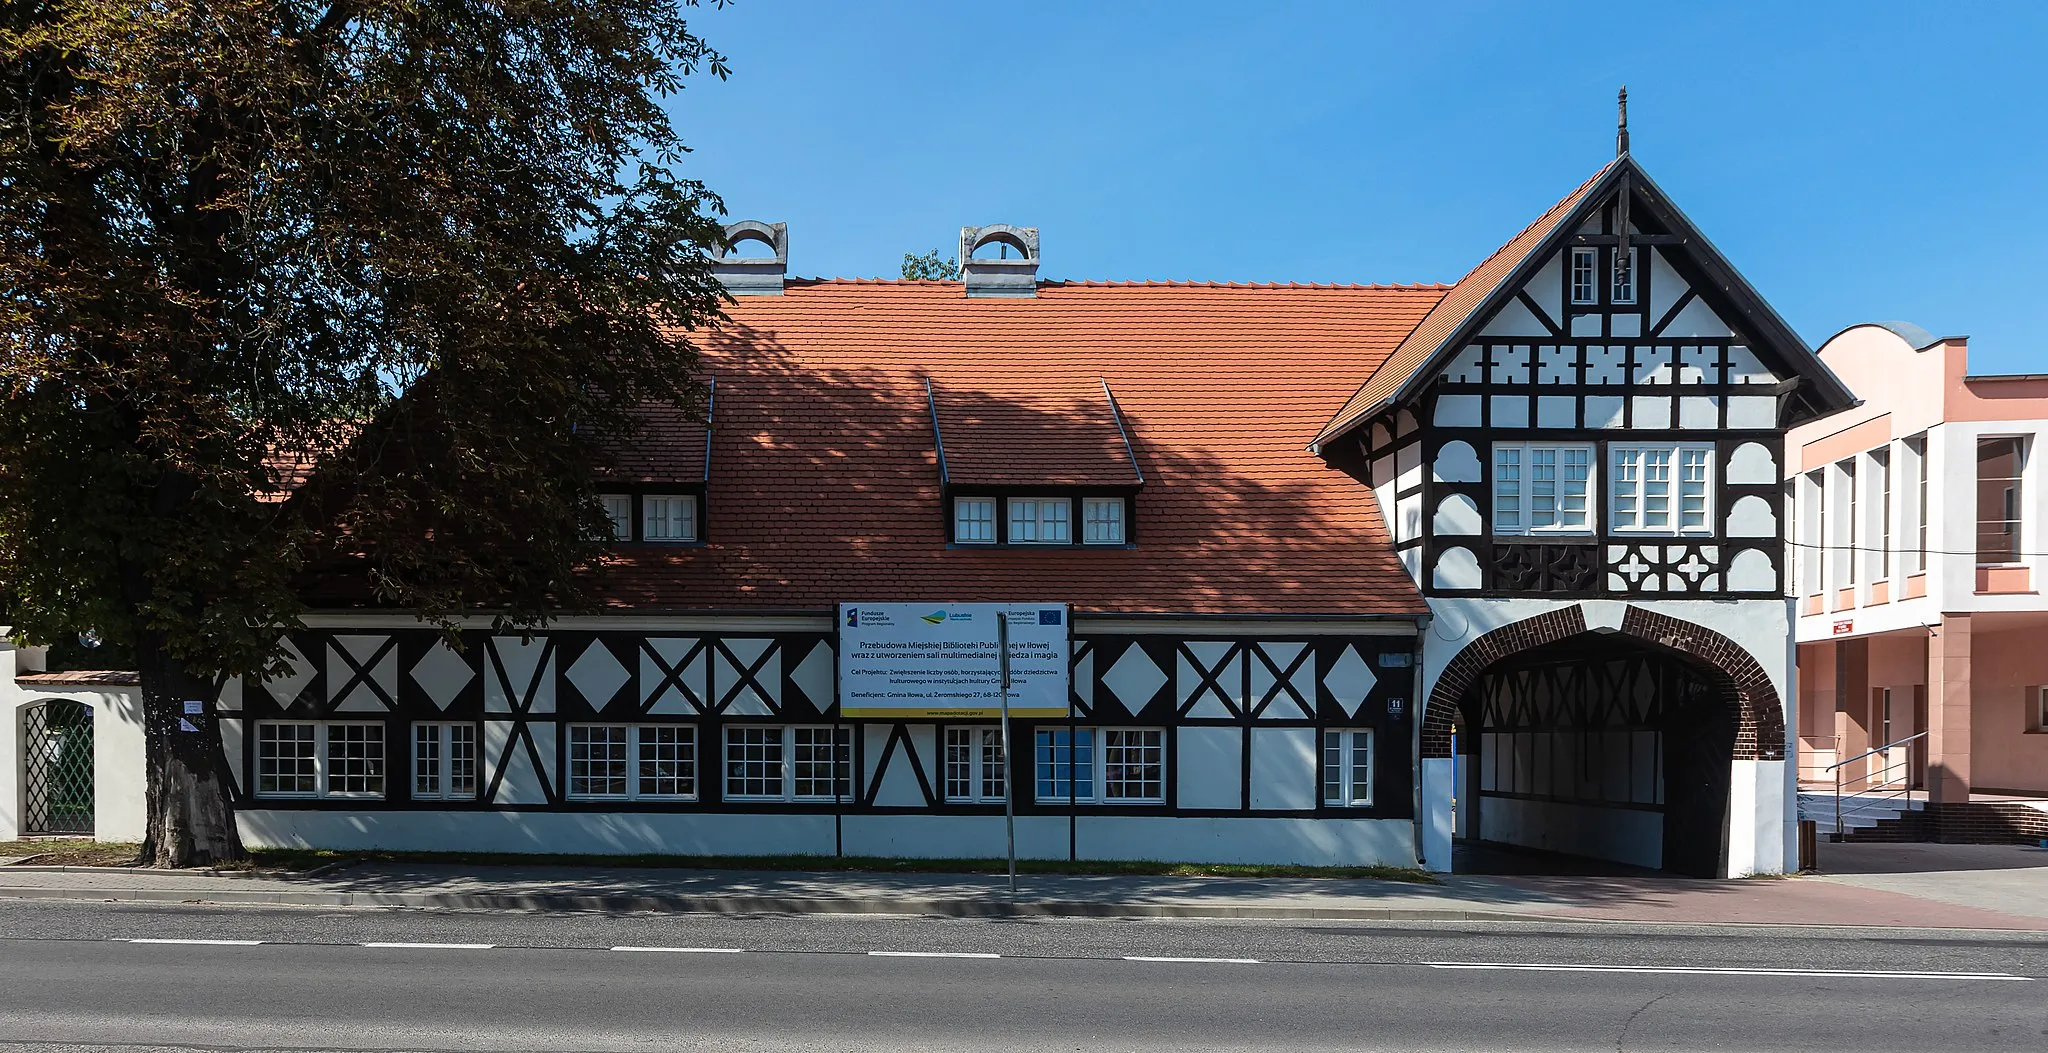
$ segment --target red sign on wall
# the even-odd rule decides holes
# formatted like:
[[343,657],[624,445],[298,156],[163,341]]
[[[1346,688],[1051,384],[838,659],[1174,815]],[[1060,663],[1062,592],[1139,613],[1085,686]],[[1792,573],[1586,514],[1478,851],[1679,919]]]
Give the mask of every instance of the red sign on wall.
[[1853,631],[1853,620],[1838,620],[1833,623],[1832,630],[1832,635],[1842,635],[1847,634]]

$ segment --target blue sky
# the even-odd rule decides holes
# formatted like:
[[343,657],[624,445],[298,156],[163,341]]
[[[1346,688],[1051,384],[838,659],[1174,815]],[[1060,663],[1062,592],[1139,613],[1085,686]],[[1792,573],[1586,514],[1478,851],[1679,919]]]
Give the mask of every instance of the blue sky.
[[2040,72],[2048,34],[2048,3],[1974,6],[1892,3],[1637,4],[1196,2],[871,3],[744,0],[695,15],[694,25],[732,59],[731,81],[696,80],[671,106],[694,152],[685,167],[725,196],[731,217],[789,221],[793,274],[896,277],[904,252],[955,249],[960,225],[1006,222],[1042,228],[1045,278],[1452,282],[1612,156],[1615,88],[1629,85],[1634,156],[1813,345],[1854,322],[1900,319],[1972,339],[1973,372],[2048,371],[2048,348],[2035,324],[2048,266],[2048,89]]

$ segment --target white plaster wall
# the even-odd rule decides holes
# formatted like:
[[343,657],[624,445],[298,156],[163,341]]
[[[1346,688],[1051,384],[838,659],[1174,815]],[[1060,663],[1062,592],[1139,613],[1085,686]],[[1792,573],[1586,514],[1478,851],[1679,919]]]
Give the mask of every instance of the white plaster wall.
[[[848,855],[917,858],[1003,858],[1006,853],[1006,831],[1003,815],[872,815],[846,816],[842,821],[844,852]],[[1063,816],[1020,816],[1016,818],[1017,853],[1020,858],[1068,859],[1070,847],[1069,821]]]
[[[0,841],[21,837],[25,803],[25,772],[22,736],[27,705],[46,700],[61,699],[81,702],[94,710],[95,839],[114,842],[140,842],[146,830],[146,781],[145,746],[139,689],[53,685],[17,686],[13,669],[0,669],[5,681],[0,683],[0,774]],[[12,665],[12,654],[2,664]]]
[[1781,873],[1797,867],[1796,846],[1788,856],[1788,826],[1796,838],[1796,822],[1787,815],[1785,761],[1737,761],[1733,765],[1730,787],[1727,863],[1725,877]]

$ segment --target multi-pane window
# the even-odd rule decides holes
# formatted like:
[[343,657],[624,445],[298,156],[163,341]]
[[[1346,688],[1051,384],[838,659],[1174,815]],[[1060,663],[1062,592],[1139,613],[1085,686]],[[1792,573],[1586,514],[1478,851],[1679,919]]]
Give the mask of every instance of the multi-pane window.
[[1095,778],[1094,728],[1040,729],[1035,732],[1035,769],[1036,795],[1040,801],[1060,801],[1064,800],[1091,801],[1095,799]]
[[1616,446],[1610,447],[1610,530],[1616,532],[1669,533],[1705,532],[1711,528],[1712,448],[1701,446]]
[[1637,302],[1637,276],[1638,250],[1631,248],[1626,255],[1617,253],[1614,260],[1612,287],[1612,302],[1616,304],[1633,304]]
[[696,497],[688,495],[648,495],[641,498],[642,540],[652,542],[672,542],[693,541],[697,539]]
[[1592,447],[1584,445],[1501,444],[1494,447],[1493,517],[1495,534],[1558,533],[1587,533],[1591,532],[1590,503]]
[[1372,802],[1372,732],[1368,730],[1331,729],[1323,731],[1323,803],[1328,806],[1339,807],[1369,806]]
[[606,514],[611,521],[612,539],[618,541],[632,541],[632,496],[627,494],[600,494],[600,500]]
[[1892,571],[1893,512],[1892,508],[1893,490],[1889,449],[1872,451],[1872,489],[1879,503],[1878,515],[1879,519],[1875,558],[1878,565],[1877,580],[1890,579]]
[[473,799],[477,791],[477,725],[468,723],[420,723],[413,726],[413,748],[414,778],[412,793],[413,799]]
[[568,727],[568,796],[572,798],[624,797],[628,795],[629,769],[628,727],[613,725]]
[[1014,544],[1066,544],[1071,542],[1071,516],[1072,502],[1065,498],[1011,498],[1007,500],[1008,516],[1008,540]]
[[1571,302],[1575,304],[1592,304],[1598,302],[1597,283],[1597,250],[1590,248],[1573,248],[1570,257],[1570,280]]
[[1158,803],[1164,800],[1164,731],[1159,729],[1079,728],[1037,730],[1035,741],[1036,790],[1039,800],[1049,802],[1072,800],[1083,803]]
[[975,803],[997,802],[1003,799],[1005,774],[1000,729],[975,727],[948,727],[945,732],[945,796],[948,801]]
[[567,729],[568,763],[568,796],[572,799],[656,799],[691,800],[697,796],[696,727],[684,724],[651,724],[647,725],[570,725]]
[[2023,439],[2017,437],[1979,438],[1977,445],[1977,563],[1982,564],[2005,564],[2021,562],[2022,491],[2022,472],[2025,452]]
[[257,725],[256,789],[259,796],[296,797],[382,797],[385,793],[384,725],[378,723],[269,721]]
[[1084,544],[1122,544],[1126,541],[1125,518],[1125,500],[1120,497],[1110,498],[1087,498],[1083,500]]
[[1855,459],[1838,462],[1836,466],[1842,489],[1842,502],[1843,514],[1837,527],[1842,544],[1838,554],[1837,570],[1839,583],[1844,586],[1853,586],[1857,580],[1857,550],[1859,537],[1864,533],[1859,522],[1858,480]]
[[725,794],[728,799],[778,800],[835,800],[852,796],[851,772],[852,750],[851,728],[795,727],[764,725],[736,725],[725,728]]
[[1929,508],[1928,503],[1928,473],[1926,439],[1923,435],[1906,439],[1903,445],[1905,463],[1911,467],[1912,475],[1910,487],[1912,513],[1910,519],[1914,535],[1912,545],[1906,554],[1905,569],[1908,574],[1923,572],[1926,568]]
[[961,497],[954,501],[954,539],[957,543],[978,544],[991,544],[996,541],[995,526],[995,499],[991,497]]
[[1829,517],[1830,503],[1827,499],[1824,470],[1816,470],[1806,475],[1806,492],[1811,495],[1812,514],[1808,519],[1811,524],[1806,581],[1807,594],[1812,595],[1821,593],[1825,586],[1824,577],[1831,547],[1829,531]]

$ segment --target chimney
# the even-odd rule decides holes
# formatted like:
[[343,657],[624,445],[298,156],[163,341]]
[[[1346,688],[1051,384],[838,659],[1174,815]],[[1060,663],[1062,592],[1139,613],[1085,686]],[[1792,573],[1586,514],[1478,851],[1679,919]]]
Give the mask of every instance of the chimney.
[[[998,224],[980,227],[962,227],[959,260],[967,297],[1035,297],[1039,262],[1039,233],[1037,229]],[[992,243],[1004,246],[998,257],[975,258],[973,253]]]
[[[765,295],[782,295],[787,271],[788,243],[787,224],[740,221],[724,226],[725,254],[713,258],[712,272],[732,296]],[[745,243],[758,243],[767,247],[767,254],[743,255],[740,246]]]

